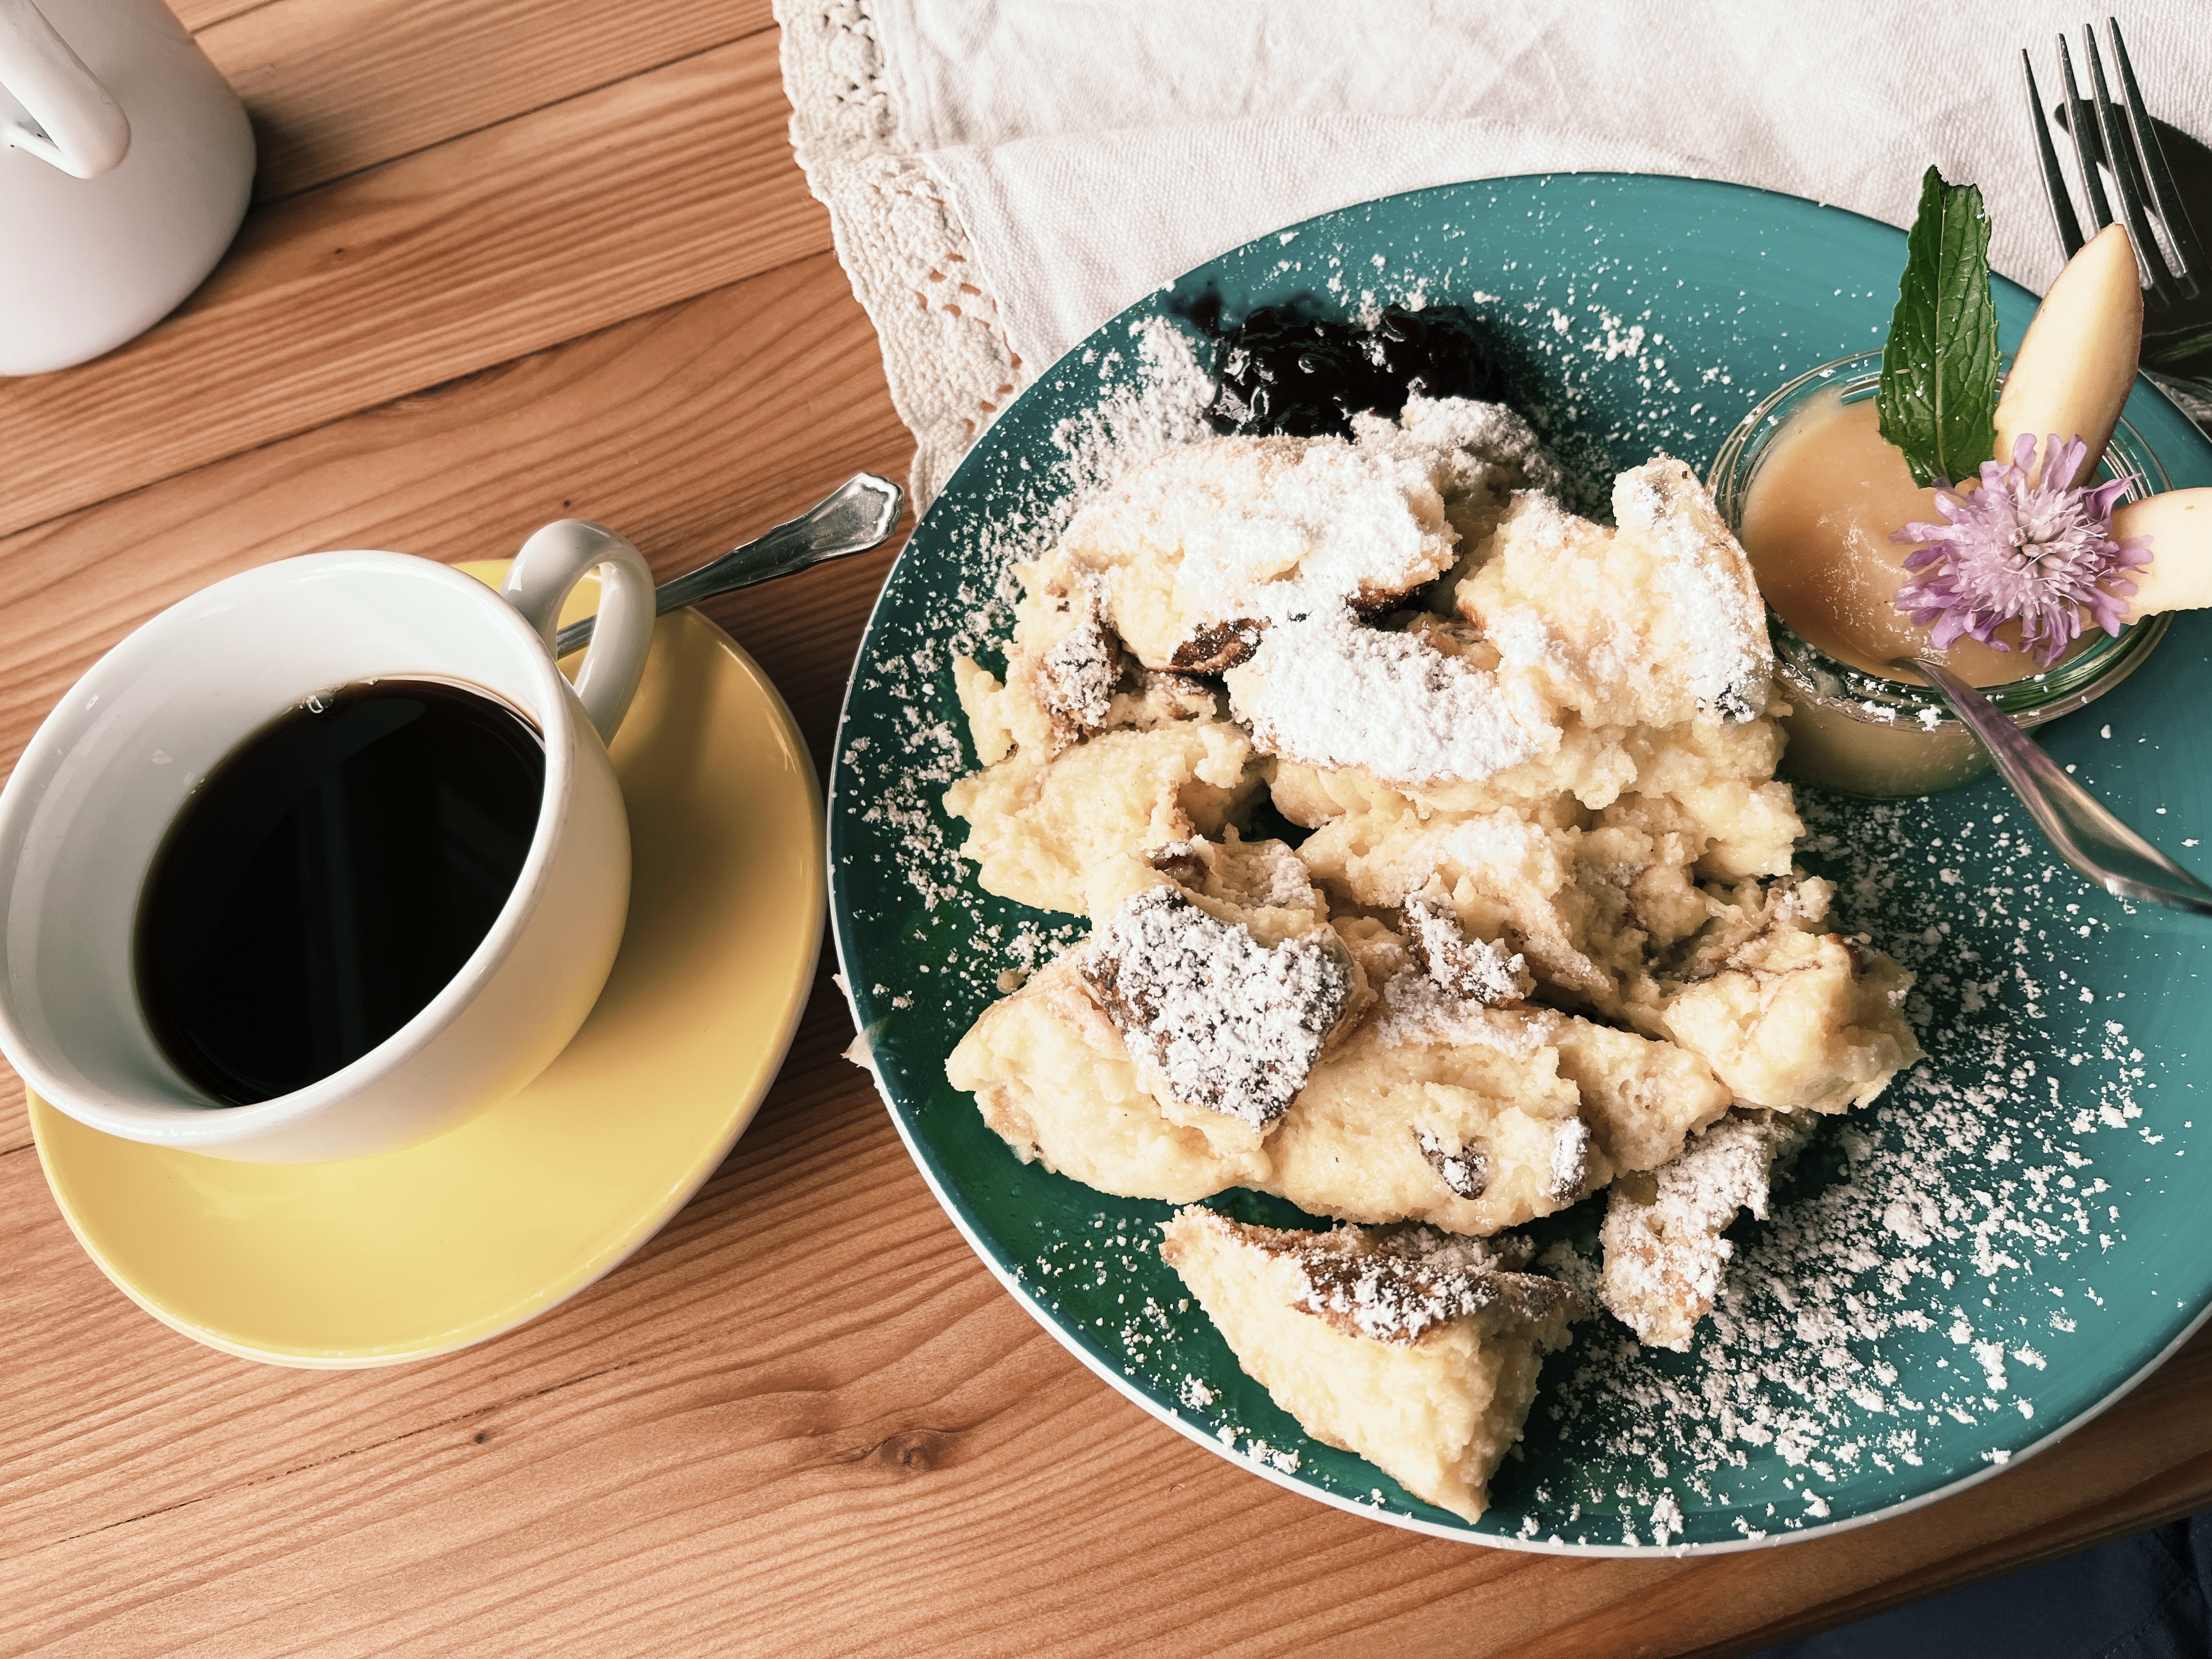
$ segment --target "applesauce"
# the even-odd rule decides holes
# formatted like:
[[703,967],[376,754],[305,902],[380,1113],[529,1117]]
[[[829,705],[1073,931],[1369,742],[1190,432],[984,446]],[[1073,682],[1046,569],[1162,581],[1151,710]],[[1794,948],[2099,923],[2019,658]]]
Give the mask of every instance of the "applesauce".
[[1893,659],[1926,653],[1978,687],[2019,679],[2028,665],[2015,649],[2002,650],[1966,636],[1942,652],[1929,649],[1928,633],[1893,605],[1895,592],[1911,577],[1903,562],[1912,549],[1890,541],[1889,532],[1909,522],[1942,523],[1935,489],[1916,486],[1903,454],[1881,435],[1875,398],[1868,395],[1849,400],[1832,384],[1810,397],[1794,412],[1769,444],[1747,495],[1737,533],[1768,605],[1814,647],[1866,672],[1887,675]]
[[[1743,544],[1766,601],[1778,664],[1793,708],[1783,770],[1792,777],[1841,793],[1884,799],[1929,794],[1966,782],[1989,769],[1982,746],[1917,677],[1888,669],[1892,658],[1930,653],[1978,686],[2023,726],[2033,726],[2081,707],[2130,673],[2166,631],[2163,616],[2127,627],[2117,639],[2093,631],[2048,671],[2021,654],[1964,638],[1942,653],[1929,653],[1926,632],[1893,604],[1910,547],[1889,542],[1889,532],[1909,521],[1942,521],[1933,491],[1915,486],[1902,455],[1880,436],[1875,404],[1880,353],[1824,364],[1769,396],[1725,443],[1708,479],[1718,507]],[[2114,459],[2133,479],[2124,501],[2167,488],[2165,471],[2124,420],[2098,476],[2114,477]]]

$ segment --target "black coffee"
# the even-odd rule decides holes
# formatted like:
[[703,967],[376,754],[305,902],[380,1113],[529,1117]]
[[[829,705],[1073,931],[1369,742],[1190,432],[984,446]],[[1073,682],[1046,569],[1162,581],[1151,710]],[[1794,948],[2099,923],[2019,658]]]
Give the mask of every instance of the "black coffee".
[[395,1032],[450,981],[490,928],[520,873],[539,815],[546,764],[536,729],[506,705],[465,687],[424,680],[381,679],[323,694],[273,721],[227,757],[185,804],[156,856],[140,900],[136,935],[137,993],[158,1042],[182,1073],[222,1101],[245,1105],[288,1093],[338,1071]]

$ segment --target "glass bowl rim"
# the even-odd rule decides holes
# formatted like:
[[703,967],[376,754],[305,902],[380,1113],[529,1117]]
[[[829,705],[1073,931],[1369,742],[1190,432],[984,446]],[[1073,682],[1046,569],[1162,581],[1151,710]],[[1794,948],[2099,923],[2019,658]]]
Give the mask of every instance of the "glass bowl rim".
[[[1803,637],[1769,605],[1766,613],[1779,676],[1794,690],[1861,723],[1887,726],[1915,726],[1929,730],[1960,723],[1929,688],[1864,670],[1831,656]],[[2125,625],[2118,637],[2100,635],[2073,659],[2053,668],[1980,689],[1990,700],[2024,726],[2038,725],[2084,705],[2130,674],[2165,636],[2172,618],[2161,613]],[[1738,532],[1748,478],[1741,476],[1747,455],[1757,456],[1762,434],[1786,425],[1774,412],[1838,381],[1844,394],[1858,391],[1877,380],[1883,352],[1871,349],[1826,362],[1802,372],[1761,398],[1725,439],[1707,472],[1706,485],[1732,535]],[[2122,499],[2137,500],[2171,490],[2171,479],[2155,452],[2124,415],[2117,421],[2112,445],[2128,463],[2142,462],[2141,488]]]

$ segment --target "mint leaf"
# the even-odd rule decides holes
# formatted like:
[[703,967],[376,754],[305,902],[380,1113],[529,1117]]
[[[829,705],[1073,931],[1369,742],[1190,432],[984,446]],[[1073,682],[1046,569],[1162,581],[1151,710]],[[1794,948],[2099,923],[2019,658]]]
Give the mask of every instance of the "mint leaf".
[[1990,226],[1978,188],[1948,185],[1932,165],[1925,174],[1917,220],[1910,234],[1908,261],[1884,355],[1878,397],[1881,434],[1903,453],[1917,483],[1952,483],[1971,475],[1994,453],[1999,368],[1996,325],[1987,258]]

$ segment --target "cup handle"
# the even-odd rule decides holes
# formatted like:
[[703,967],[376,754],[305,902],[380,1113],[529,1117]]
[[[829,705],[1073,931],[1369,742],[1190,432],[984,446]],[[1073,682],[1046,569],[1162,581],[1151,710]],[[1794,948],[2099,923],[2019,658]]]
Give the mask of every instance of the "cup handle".
[[55,30],[32,0],[0,0],[0,83],[29,112],[33,121],[0,124],[0,150],[18,148],[79,179],[91,179],[110,171],[125,159],[131,140],[129,120],[112,96]]
[[603,741],[611,741],[637,689],[650,647],[656,609],[655,586],[643,557],[629,542],[599,524],[570,518],[546,525],[529,537],[511,565],[501,591],[554,652],[562,605],[579,579],[596,568],[601,574],[601,599],[598,622],[574,689]]

